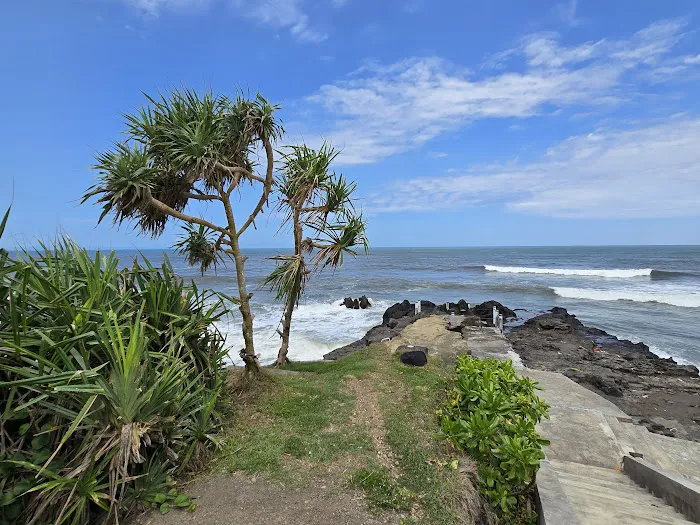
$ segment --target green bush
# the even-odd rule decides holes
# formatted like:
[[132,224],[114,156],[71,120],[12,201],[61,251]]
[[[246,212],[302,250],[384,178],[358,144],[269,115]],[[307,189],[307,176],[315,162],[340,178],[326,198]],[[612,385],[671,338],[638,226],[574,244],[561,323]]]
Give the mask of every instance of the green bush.
[[224,382],[223,339],[213,324],[226,312],[220,298],[184,285],[167,261],[159,268],[135,262],[128,268],[121,268],[114,253],[92,255],[65,239],[50,247],[42,246],[38,253],[24,251],[14,257],[0,253],[0,471],[0,523],[112,523],[140,505],[157,507],[164,513],[171,507],[193,508],[191,501],[174,488],[173,475],[197,464],[205,450],[217,444],[214,435],[220,425],[221,393]]
[[462,356],[457,359],[455,385],[440,413],[442,435],[450,440],[456,448],[467,453],[478,463],[478,470],[482,492],[494,508],[498,509],[508,523],[521,522],[513,518],[522,515],[520,507],[531,494],[539,464],[544,457],[541,446],[549,444],[536,433],[535,426],[543,418],[548,417],[549,406],[536,396],[537,383],[526,377],[520,377],[516,374],[511,361],[500,361],[493,359],[477,359],[470,356]]

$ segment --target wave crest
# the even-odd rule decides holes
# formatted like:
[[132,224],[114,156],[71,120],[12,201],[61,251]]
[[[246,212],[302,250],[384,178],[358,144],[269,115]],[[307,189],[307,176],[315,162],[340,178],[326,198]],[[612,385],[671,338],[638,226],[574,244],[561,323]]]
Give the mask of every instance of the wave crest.
[[558,275],[583,276],[588,276],[614,278],[626,278],[651,276],[653,269],[568,269],[521,267],[512,267],[485,265],[484,267],[486,271],[509,273],[551,274]]
[[610,301],[623,300],[637,302],[653,302],[688,308],[700,308],[700,294],[693,294],[648,292],[620,289],[600,290],[602,289],[588,289],[561,287],[553,287],[552,289],[559,297],[574,299],[582,299],[598,301]]

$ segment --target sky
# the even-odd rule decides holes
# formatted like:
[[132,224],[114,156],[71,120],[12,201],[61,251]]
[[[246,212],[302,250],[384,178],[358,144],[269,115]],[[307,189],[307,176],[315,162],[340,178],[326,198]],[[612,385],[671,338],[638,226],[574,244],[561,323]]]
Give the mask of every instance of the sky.
[[[696,0],[661,2],[654,0],[476,1],[378,0],[26,0],[4,2],[0,19],[0,96],[4,126],[0,127],[0,212],[13,202],[12,215],[0,245],[11,247],[66,234],[88,248],[163,248],[177,240],[179,229],[173,224],[158,240],[142,236],[127,225],[97,224],[100,211],[94,204],[80,205],[80,198],[95,180],[94,157],[120,139],[125,117],[146,103],[144,96],[183,87],[232,95],[239,89],[260,93],[282,108],[277,112],[287,132],[276,147],[304,142],[315,147],[326,139],[342,151],[333,167],[358,183],[359,205],[366,215],[371,246],[603,245],[614,244],[700,244],[700,3]],[[280,220],[268,211],[241,240],[247,248],[290,246],[291,236],[278,230]],[[198,203],[189,212],[214,220],[222,218],[216,207]],[[246,217],[253,198],[244,196],[235,208]]]

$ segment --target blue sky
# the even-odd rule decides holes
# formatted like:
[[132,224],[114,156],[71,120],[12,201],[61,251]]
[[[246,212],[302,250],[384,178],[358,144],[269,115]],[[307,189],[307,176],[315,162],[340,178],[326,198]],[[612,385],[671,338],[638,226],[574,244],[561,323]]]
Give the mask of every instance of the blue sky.
[[[141,237],[127,227],[95,226],[99,211],[93,206],[79,206],[77,201],[95,177],[90,168],[95,153],[119,139],[123,112],[132,112],[145,102],[141,92],[156,93],[178,85],[233,94],[237,87],[258,91],[283,106],[279,113],[288,132],[281,145],[304,141],[315,146],[325,137],[344,150],[335,168],[358,181],[362,205],[369,217],[370,243],[375,246],[555,245],[582,244],[700,244],[700,4],[696,1],[546,1],[300,0],[29,0],[6,3],[0,23],[0,61],[4,124],[1,129],[0,208],[8,206],[14,191],[14,207],[3,244],[24,243],[64,231],[88,247],[165,247],[177,236],[176,227],[157,240]],[[244,239],[247,247],[289,246],[288,235],[276,236],[278,221],[268,214]],[[199,207],[191,212],[218,219],[216,210]],[[239,202],[240,214],[250,202]]]

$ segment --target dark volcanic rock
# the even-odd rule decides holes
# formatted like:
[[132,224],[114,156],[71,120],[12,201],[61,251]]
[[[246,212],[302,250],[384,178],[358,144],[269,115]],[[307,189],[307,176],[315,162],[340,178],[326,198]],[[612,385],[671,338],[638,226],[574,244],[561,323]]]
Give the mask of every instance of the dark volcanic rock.
[[365,309],[372,306],[371,305],[371,304],[367,297],[363,295],[363,296],[359,298],[359,305],[361,309]]
[[469,306],[466,300],[462,299],[457,302],[456,306],[459,313],[468,313],[469,309]]
[[360,304],[358,299],[354,299],[352,308],[355,309],[360,309]]
[[487,301],[472,308],[472,313],[478,316],[483,320],[488,321],[492,321],[493,317],[493,307],[495,306],[504,317],[504,319],[514,318],[518,317],[515,312],[496,301]]
[[407,300],[402,301],[404,302],[394,304],[387,309],[383,315],[383,324],[387,324],[390,319],[398,319],[402,317],[409,316],[413,316],[415,312],[415,305]]
[[555,308],[550,312],[530,319],[506,334],[514,349],[528,367],[559,372],[607,398],[632,417],[642,421],[650,431],[700,441],[700,377],[695,366],[679,365],[672,359],[663,359],[652,353],[647,345],[619,339],[601,329],[586,326],[563,308]]
[[347,307],[345,308],[352,309],[353,307],[353,299],[350,297],[346,297],[341,304],[341,305]]
[[428,349],[425,347],[409,345],[402,345],[397,348],[397,352],[400,352],[400,359],[402,363],[412,366],[425,366],[427,363],[427,359]]

